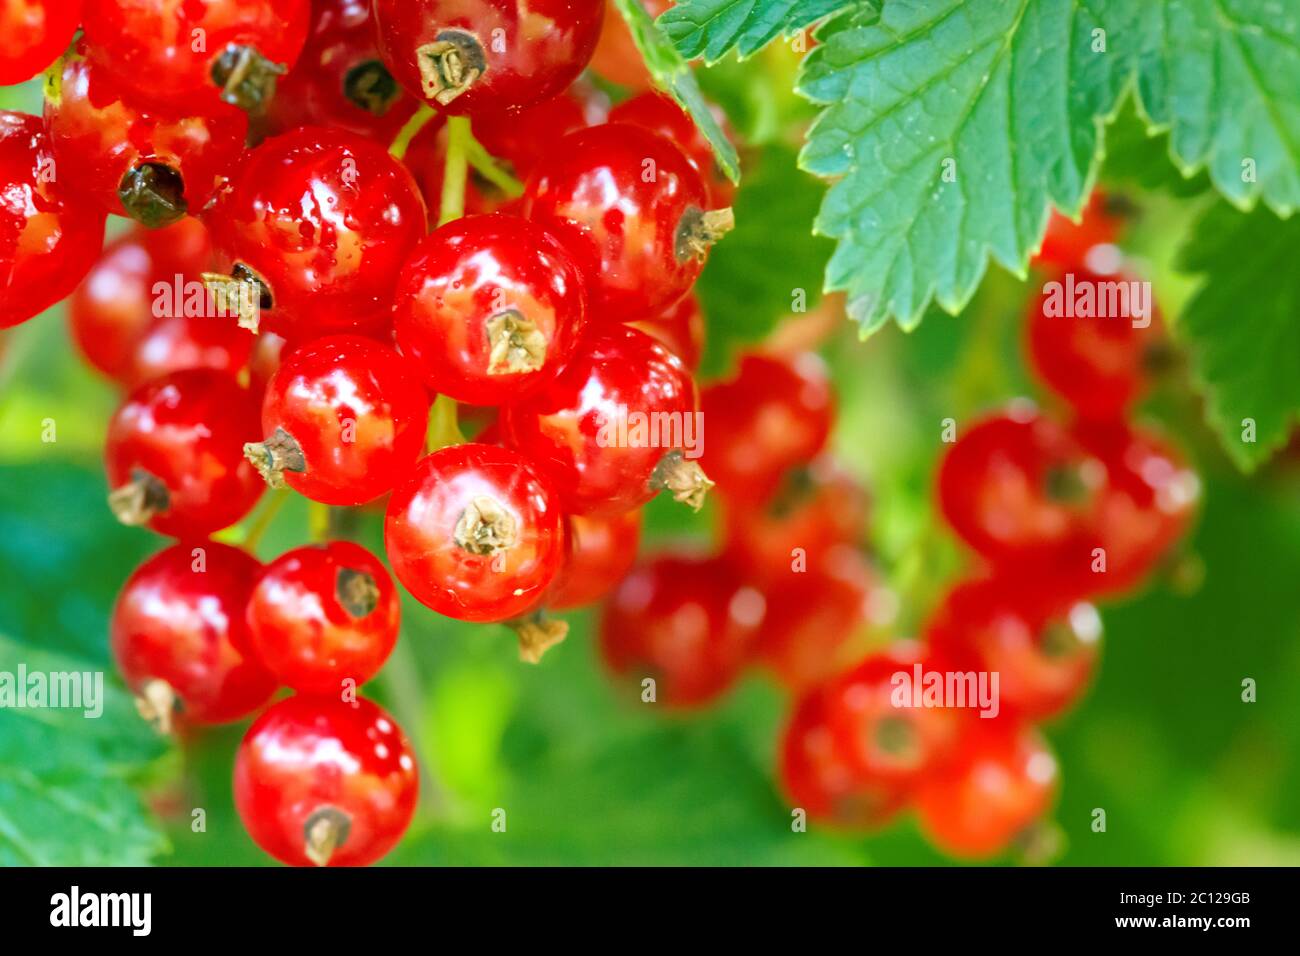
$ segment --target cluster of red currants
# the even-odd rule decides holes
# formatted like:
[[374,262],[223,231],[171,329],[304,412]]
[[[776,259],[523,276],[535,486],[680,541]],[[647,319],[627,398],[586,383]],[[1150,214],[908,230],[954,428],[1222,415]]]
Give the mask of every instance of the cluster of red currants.
[[[0,112],[0,328],[26,321],[71,292],[71,332],[88,361],[128,391],[108,427],[105,460],[113,513],[177,540],[130,575],[112,617],[112,651],[143,712],[161,725],[233,722],[263,709],[281,685],[297,693],[266,708],[248,730],[235,765],[236,804],[252,836],[267,852],[288,863],[366,864],[388,852],[410,822],[419,785],[412,751],[393,718],[353,692],[381,669],[398,639],[399,593],[383,562],[357,543],[319,540],[262,565],[243,548],[210,540],[248,517],[266,488],[287,486],[322,507],[385,505],[385,552],[397,581],[424,605],[460,621],[510,623],[529,661],[563,637],[564,626],[541,612],[591,603],[616,583],[635,553],[640,507],[661,490],[697,508],[711,483],[687,449],[668,442],[698,411],[694,378],[703,321],[690,291],[711,246],[730,226],[730,185],[717,175],[708,144],[672,101],[646,91],[611,109],[578,79],[602,33],[603,0],[194,0],[54,0],[20,5],[31,17],[0,43],[0,81],[18,82],[47,66],[45,117]],[[138,227],[101,250],[108,214],[134,218]],[[490,421],[473,443],[461,438],[457,413]]]

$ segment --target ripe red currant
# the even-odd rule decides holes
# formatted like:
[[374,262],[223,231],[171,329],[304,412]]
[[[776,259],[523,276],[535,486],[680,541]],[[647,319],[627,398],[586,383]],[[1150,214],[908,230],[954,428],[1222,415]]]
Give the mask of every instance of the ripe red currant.
[[[736,188],[720,169],[716,161],[712,145],[688,114],[669,97],[655,91],[646,91],[621,103],[609,112],[609,122],[630,124],[654,131],[677,145],[700,174],[707,188],[711,208],[729,207],[734,200]],[[722,111],[714,108],[712,112],[722,128],[726,131],[726,119]]]
[[391,716],[367,699],[346,703],[326,698],[295,696],[273,705],[252,724],[237,751],[234,769],[234,795],[237,812],[251,837],[264,851],[282,862],[297,866],[365,866],[385,856],[405,833],[416,808],[419,784],[416,762],[407,738]]
[[560,610],[589,605],[604,597],[624,578],[635,562],[641,529],[641,512],[635,509],[620,514],[602,517],[573,515],[568,518],[567,555],[547,595],[545,604],[549,609]]
[[1084,690],[1095,668],[1100,648],[1101,620],[1095,608],[1087,603],[1058,598],[1019,579],[1013,582],[992,578],[967,581],[952,587],[927,626],[926,637],[934,651],[961,671],[978,670],[999,674],[999,696],[1002,704],[1025,716],[1037,719],[1053,716],[1072,704]]
[[92,56],[145,103],[169,103],[203,109],[219,99],[256,112],[274,96],[276,78],[294,64],[307,38],[311,0],[86,0],[83,22],[85,36]]
[[69,330],[83,357],[94,367],[127,389],[180,369],[204,367],[235,374],[247,366],[255,339],[249,331],[210,317],[210,304],[199,275],[211,265],[212,253],[207,231],[199,220],[188,217],[173,225],[155,230],[138,228],[112,242],[68,301]]
[[140,386],[128,396],[109,422],[105,458],[110,490],[109,503],[117,518],[127,524],[146,524],[159,533],[177,537],[206,535],[235,523],[250,511],[266,487],[243,455],[243,445],[258,433],[256,400],[229,375],[208,368],[178,371]]
[[961,741],[958,756],[923,778],[915,799],[923,832],[945,853],[964,858],[986,858],[1002,852],[1049,809],[1059,782],[1057,762],[1036,729],[1010,720],[971,718]]
[[868,776],[852,763],[828,722],[827,688],[815,686],[797,701],[792,716],[783,733],[779,751],[779,777],[785,797],[791,806],[803,809],[811,817],[835,827],[871,829],[884,825],[904,806],[909,795],[908,784],[898,780]]
[[419,366],[427,386],[462,402],[488,406],[516,400],[553,378],[572,355],[587,319],[581,277],[566,251],[547,230],[520,217],[498,214],[457,219],[438,228],[418,246],[399,279],[394,308],[394,323],[399,347]]
[[745,355],[735,378],[706,388],[701,397],[701,412],[709,434],[701,464],[724,496],[736,502],[757,503],[772,497],[789,469],[809,463],[823,448],[828,438],[834,414],[834,397],[824,364],[815,354],[805,353],[791,359],[755,354]]
[[380,59],[369,0],[317,0],[312,5],[310,34],[295,67],[279,82],[268,111],[272,129],[281,133],[305,124],[337,127],[388,144],[417,109],[418,101],[406,94]]
[[410,476],[395,489],[386,511],[385,542],[389,561],[398,579],[415,598],[439,613],[461,620],[481,622],[505,621],[529,612],[539,603],[564,558],[563,523],[552,491],[518,452],[492,445],[466,444],[441,448],[420,461]]
[[427,229],[427,211],[410,174],[379,145],[352,133],[308,126],[266,141],[249,154],[211,217],[215,246],[230,264],[234,283],[252,287],[248,299],[264,314],[266,328],[294,342],[345,330],[383,335],[391,323],[391,305],[399,270]]
[[682,455],[703,441],[698,425],[694,382],[679,360],[646,334],[624,326],[607,326],[591,332],[561,375],[537,392],[503,409],[501,425],[509,443],[524,453],[553,484],[570,514],[616,514],[644,504],[660,490],[669,489],[676,499],[699,509],[710,483],[696,463]]
[[77,285],[96,260],[103,243],[105,215],[74,199],[66,190],[67,182],[60,176],[39,117],[0,110],[0,329],[29,320],[66,296]]
[[573,253],[590,286],[593,314],[611,321],[631,321],[659,314],[683,297],[699,275],[711,246],[733,225],[731,210],[711,210],[703,179],[678,147],[655,132],[622,124],[608,124],[570,134],[534,170],[524,199],[528,216],[552,228]]
[[391,347],[359,336],[338,335],[315,340],[284,355],[263,396],[261,419],[265,440],[246,449],[249,458],[273,487],[285,483],[310,499],[333,505],[360,505],[390,490],[408,473],[425,446],[429,401],[413,364]]
[[598,40],[603,14],[602,0],[474,0],[373,0],[380,50],[394,75],[410,93],[448,113],[476,116],[524,107],[555,96],[571,84],[586,65]]
[[0,5],[0,86],[14,85],[26,81],[42,71],[66,50],[81,21],[82,0],[20,0]]
[[1127,218],[1126,204],[1118,198],[1094,191],[1089,198],[1078,223],[1056,210],[1052,210],[1041,247],[1035,258],[1037,264],[1051,264],[1063,269],[1074,269],[1083,266],[1089,250],[1098,245],[1115,243]]
[[1102,274],[1077,265],[1069,273],[1056,275],[1030,304],[1025,330],[1029,362],[1047,386],[1064,398],[1082,417],[1100,419],[1120,418],[1141,396],[1148,386],[1149,371],[1163,358],[1158,314],[1152,304],[1150,315],[1075,316],[1072,309],[1056,315],[1057,306],[1074,304],[1068,289],[1087,289],[1104,296],[1104,288],[1135,288],[1137,279],[1124,273]]
[[307,694],[340,695],[345,680],[351,680],[356,688],[378,673],[396,643],[400,619],[400,600],[385,567],[367,549],[350,542],[332,542],[325,545],[301,547],[285,553],[264,568],[248,601],[247,620],[254,649],[259,659],[281,683]]
[[643,681],[654,680],[653,701],[675,708],[699,707],[717,698],[733,684],[754,650],[765,611],[763,594],[745,584],[730,566],[720,559],[662,555],[634,568],[611,595],[600,623],[601,654],[613,674],[633,682],[639,695],[649,693]]
[[210,201],[217,186],[243,154],[248,125],[246,115],[234,107],[219,103],[198,116],[185,108],[143,107],[126,99],[112,77],[86,59],[85,42],[63,61],[56,88],[46,99],[45,122],[60,171],[83,194],[107,213],[125,215],[151,228],[174,223],[190,212],[199,212]]
[[689,292],[682,300],[656,317],[630,322],[631,326],[649,334],[663,344],[669,351],[680,359],[687,369],[693,372],[698,368],[705,344],[705,320],[697,297]]
[[256,560],[239,549],[208,541],[174,545],[150,558],[130,576],[119,596],[113,614],[111,629],[112,652],[122,675],[139,698],[140,712],[166,732],[176,714],[183,723],[200,725],[229,722],[243,718],[269,701],[277,683],[252,653],[243,612],[260,567]]

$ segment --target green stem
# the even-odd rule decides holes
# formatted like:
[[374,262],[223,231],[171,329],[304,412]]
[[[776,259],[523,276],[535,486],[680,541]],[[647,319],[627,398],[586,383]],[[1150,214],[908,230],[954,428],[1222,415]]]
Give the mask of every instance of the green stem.
[[308,501],[308,527],[310,540],[314,543],[322,543],[329,538],[330,524],[330,509],[328,505],[314,501]]
[[420,802],[436,816],[445,805],[445,796],[432,772],[435,755],[428,744],[422,702],[424,697],[419,667],[407,636],[403,635],[396,644],[378,679],[383,686],[395,714],[420,758],[417,762],[421,777]]
[[439,226],[463,216],[468,165],[469,144],[472,140],[469,118],[454,116],[447,121],[447,140]]
[[524,193],[524,185],[497,162],[495,158],[475,139],[471,136],[469,140],[467,157],[469,165],[481,176],[511,199],[517,198]]
[[242,546],[250,552],[254,551],[276,516],[282,508],[289,496],[289,491],[285,489],[279,489],[271,492],[270,496],[254,520],[248,527],[243,537]]
[[438,395],[430,411],[426,445],[429,451],[435,451],[441,448],[464,443],[466,439],[459,427],[457,403],[446,395]]
[[390,154],[396,159],[400,161],[404,159],[411,143],[415,137],[438,113],[425,103],[411,117],[398,133],[389,148]]

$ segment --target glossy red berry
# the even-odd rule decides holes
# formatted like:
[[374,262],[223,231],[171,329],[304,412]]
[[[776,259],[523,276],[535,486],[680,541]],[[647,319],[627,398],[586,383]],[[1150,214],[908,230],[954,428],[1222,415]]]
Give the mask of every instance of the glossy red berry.
[[567,555],[546,597],[546,606],[556,611],[589,605],[604,597],[624,578],[635,562],[641,531],[641,512],[636,509],[619,514],[602,517],[572,515],[568,518]]
[[1035,720],[1052,716],[1073,704],[1084,690],[1095,669],[1100,650],[1101,618],[1090,603],[1058,598],[1021,580],[976,579],[958,584],[950,590],[926,628],[927,641],[934,651],[961,671],[975,670],[998,674],[1000,704]]
[[178,537],[207,535],[237,522],[251,510],[266,486],[244,457],[243,445],[259,433],[256,400],[229,375],[209,369],[182,370],[144,384],[128,395],[109,422],[105,453],[110,505],[118,519],[128,524],[145,524],[159,533]]
[[402,89],[379,56],[370,0],[318,0],[312,4],[310,33],[296,65],[279,81],[268,111],[270,123],[277,133],[300,126],[315,125],[338,127],[388,145],[415,111],[419,102]]
[[129,101],[111,76],[87,59],[84,41],[73,55],[64,58],[56,87],[46,98],[45,123],[61,174],[76,184],[76,190],[110,214],[124,215],[150,227],[167,225],[204,208],[225,176],[232,172],[244,149],[248,125],[244,112],[220,102],[200,115],[182,107],[157,107]]
[[582,514],[616,514],[645,503],[660,490],[668,489],[678,499],[698,508],[710,483],[697,465],[683,454],[694,454],[703,436],[699,433],[694,382],[679,360],[646,334],[622,325],[594,329],[560,376],[520,402],[504,407],[501,422],[507,441],[520,450],[555,487],[567,512]]
[[1004,851],[1049,810],[1058,785],[1058,763],[1036,730],[1011,720],[971,718],[955,758],[925,777],[915,797],[922,830],[937,847],[955,857],[986,858]]
[[367,699],[347,703],[327,698],[296,696],[276,703],[252,724],[237,750],[234,769],[234,802],[243,824],[259,847],[280,861],[295,866],[365,866],[388,854],[407,829],[416,808],[419,784],[415,757],[403,732],[390,715]]
[[199,220],[187,217],[172,226],[153,230],[137,228],[111,243],[68,301],[69,329],[83,357],[97,370],[127,388],[185,368],[211,368],[234,375],[248,365],[254,341],[253,334],[234,323],[213,318],[212,300],[202,285],[201,273],[211,266],[212,251],[207,231]]
[[[712,145],[691,117],[670,97],[654,91],[645,91],[621,103],[610,111],[608,119],[610,123],[622,123],[639,126],[657,133],[677,145],[700,174],[706,185],[712,208],[729,207],[735,198],[736,188],[720,169],[716,161]],[[721,126],[726,132],[726,117],[720,110],[711,110]]]
[[399,347],[418,365],[428,386],[461,402],[490,406],[516,400],[552,379],[572,356],[587,319],[582,279],[567,252],[546,229],[519,217],[499,214],[461,218],[439,227],[419,245],[399,278],[394,309],[394,325]]
[[643,681],[654,680],[653,701],[674,708],[699,707],[713,700],[730,688],[753,653],[765,611],[763,594],[745,584],[730,566],[718,559],[663,555],[633,569],[609,598],[600,624],[601,654],[612,673],[634,685],[638,697],[649,693]]
[[247,608],[247,620],[254,651],[279,682],[305,694],[341,695],[346,680],[354,688],[364,684],[380,670],[396,643],[400,621],[400,603],[397,592],[383,564],[366,549],[354,543],[342,541],[290,550],[265,567],[254,587]]
[[700,274],[710,246],[731,228],[731,210],[711,210],[703,179],[676,145],[652,131],[623,124],[608,124],[570,134],[534,169],[524,200],[528,216],[549,227],[570,248],[591,289],[593,316],[604,321],[632,321],[661,313],[685,295]]
[[275,92],[275,78],[293,65],[307,39],[311,0],[86,0],[83,21],[85,37],[92,56],[144,103],[170,103],[203,110],[220,99],[253,111],[263,108]]
[[701,413],[708,433],[701,464],[724,496],[736,502],[759,503],[773,496],[788,470],[809,463],[827,443],[834,415],[834,397],[825,366],[814,353],[805,353],[793,358],[746,354],[735,378],[706,388],[701,397]]
[[68,191],[68,182],[61,178],[39,117],[0,110],[0,329],[13,326],[32,318],[70,293],[93,265],[103,245],[105,214],[88,208]]
[[408,473],[423,450],[426,435],[429,399],[411,362],[389,346],[358,336],[329,336],[287,353],[264,393],[261,416],[264,441],[247,449],[249,458],[274,487],[283,482],[312,500],[334,505],[361,505],[392,489]]
[[1052,210],[1041,247],[1035,259],[1036,263],[1053,265],[1063,269],[1074,269],[1083,266],[1090,250],[1099,245],[1115,243],[1126,220],[1125,204],[1116,197],[1093,191],[1077,223],[1057,210]]
[[790,806],[802,809],[812,818],[834,827],[872,829],[883,826],[903,808],[909,795],[909,787],[905,781],[869,776],[853,763],[832,729],[828,719],[828,689],[816,686],[798,699],[789,722],[783,732],[779,750],[779,776],[782,790]]
[[387,556],[397,578],[415,598],[439,613],[461,620],[481,622],[505,621],[530,611],[539,603],[564,558],[563,521],[552,491],[518,452],[492,445],[466,444],[443,448],[422,459],[408,478],[395,489],[387,509],[385,533]]
[[383,335],[391,323],[391,306],[398,273],[427,228],[427,211],[410,174],[379,145],[355,134],[317,127],[305,127],[267,141],[249,154],[211,217],[215,246],[229,263],[231,276],[253,287],[264,327],[294,343],[334,332],[352,331]]
[[31,78],[42,71],[66,50],[81,21],[82,0],[18,0],[0,5],[0,86],[18,84]]
[[1083,417],[1098,419],[1120,418],[1142,396],[1148,385],[1149,373],[1159,359],[1162,346],[1159,319],[1153,303],[1148,303],[1145,314],[1138,314],[1137,301],[1129,293],[1144,286],[1135,276],[1121,272],[1102,274],[1078,265],[1068,272],[1053,276],[1029,305],[1026,329],[1029,362],[1045,384],[1062,397]]
[[628,323],[633,327],[647,333],[656,339],[681,360],[688,370],[693,372],[698,368],[705,344],[705,319],[699,301],[693,293],[688,293],[682,300],[654,318],[644,319]]
[[602,0],[489,0],[373,0],[380,49],[393,74],[410,93],[447,113],[477,116],[525,107],[557,95],[574,81],[590,59],[600,32],[603,15]]
[[118,597],[111,624],[111,650],[124,679],[140,699],[140,711],[166,731],[177,717],[182,723],[199,725],[230,722],[247,716],[268,701],[278,685],[252,653],[243,612],[260,567],[254,558],[237,549],[205,540],[171,546],[149,559],[132,574]]

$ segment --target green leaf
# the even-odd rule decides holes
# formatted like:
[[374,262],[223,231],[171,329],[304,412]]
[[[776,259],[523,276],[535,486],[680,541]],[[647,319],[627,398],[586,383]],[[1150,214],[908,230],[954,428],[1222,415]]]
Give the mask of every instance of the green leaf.
[[779,36],[790,37],[817,21],[855,5],[875,9],[875,4],[856,0],[682,0],[659,17],[657,23],[683,56],[689,59],[703,57],[706,63],[714,63],[735,48],[741,57],[749,57]]
[[828,241],[807,235],[807,226],[814,216],[821,196],[820,183],[798,170],[795,153],[789,147],[774,145],[761,151],[735,200],[736,226],[711,252],[709,261],[696,287],[709,328],[701,372],[708,377],[727,370],[737,349],[763,338],[781,317],[792,311],[796,292],[802,290],[808,310],[816,306],[821,275],[832,248]]
[[626,21],[632,37],[657,85],[670,94],[687,112],[712,145],[719,168],[734,182],[739,182],[739,158],[734,145],[730,143],[710,109],[690,68],[637,0],[613,0]]
[[[1192,354],[1195,371],[1209,399],[1208,416],[1230,456],[1240,466],[1250,471],[1286,442],[1300,414],[1300,273],[1295,268],[1296,249],[1300,249],[1300,217],[1282,222],[1262,208],[1245,215],[1222,203],[1207,212],[1182,255],[1183,268],[1203,275],[1204,283],[1179,318],[1178,327]],[[1244,419],[1255,422],[1255,441],[1243,441]]]
[[44,652],[0,636],[0,672],[16,681],[23,667],[27,675],[75,674],[90,675],[83,687],[94,687],[97,674],[103,706],[87,709],[88,699],[76,708],[0,707],[0,866],[29,865],[95,866],[116,865],[145,865],[169,846],[130,784],[149,763],[165,751],[160,739],[136,714],[129,694],[109,682],[102,670],[84,660]]
[[1185,176],[1205,167],[1215,187],[1240,207],[1262,200],[1282,215],[1300,205],[1300,17],[1283,17],[1275,0],[1068,0],[891,0],[876,20],[855,11],[841,14],[818,30],[819,46],[806,57],[799,90],[826,108],[811,130],[801,160],[807,170],[833,180],[815,227],[839,242],[825,275],[828,290],[848,290],[851,312],[867,334],[893,316],[903,328],[914,328],[931,299],[953,313],[968,301],[991,259],[1023,276],[1029,255],[1041,241],[1050,203],[1071,213],[1079,211],[1096,175],[1103,125],[1131,88],[1152,129],[1169,128],[1171,155]]

